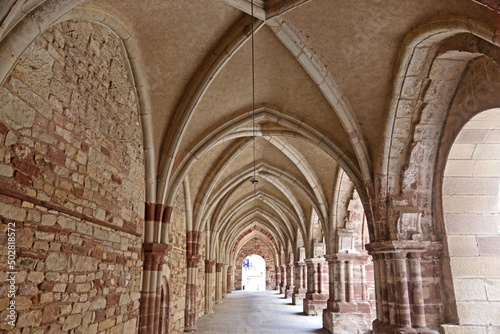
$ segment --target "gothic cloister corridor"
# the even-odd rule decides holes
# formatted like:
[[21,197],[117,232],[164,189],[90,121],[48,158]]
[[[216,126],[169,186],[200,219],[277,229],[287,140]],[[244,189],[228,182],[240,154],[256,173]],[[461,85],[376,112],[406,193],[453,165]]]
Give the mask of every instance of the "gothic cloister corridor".
[[210,334],[249,333],[256,334],[279,333],[297,334],[300,333],[316,333],[318,334],[329,333],[323,328],[321,318],[304,315],[302,311],[302,305],[294,306],[290,305],[290,300],[285,299],[281,293],[271,290],[263,292],[254,292],[238,291],[230,295],[225,299],[223,304],[216,305],[214,308],[214,314],[208,314],[203,316],[197,323],[199,333]]
[[0,0],[0,334],[178,334],[186,332],[260,332],[356,334],[500,334],[500,0]]

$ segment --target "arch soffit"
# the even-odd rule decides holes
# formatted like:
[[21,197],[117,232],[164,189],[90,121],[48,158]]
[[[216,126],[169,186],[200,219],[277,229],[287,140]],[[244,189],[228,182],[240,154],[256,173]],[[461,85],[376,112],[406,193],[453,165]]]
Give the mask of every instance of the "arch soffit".
[[[391,159],[393,148],[396,128],[395,124],[398,117],[404,119],[401,115],[404,112],[401,104],[404,94],[404,87],[410,84],[410,80],[417,79],[421,79],[422,73],[428,72],[432,62],[428,62],[424,67],[422,58],[426,58],[436,56],[430,49],[448,38],[463,33],[468,33],[488,42],[494,44],[495,36],[495,30],[491,27],[481,22],[465,17],[446,17],[433,20],[426,23],[409,32],[403,40],[401,49],[395,68],[393,83],[394,90],[388,100],[387,109],[388,116],[386,120],[384,135],[385,140],[382,146],[381,157],[380,161],[377,163],[375,173],[387,176],[391,173],[390,170],[400,170],[403,164],[402,159]],[[408,100],[416,100],[421,92],[419,89],[414,96],[404,97]],[[410,141],[409,136],[405,148],[405,152],[409,149]],[[398,163],[398,168],[392,167],[390,163]],[[407,117],[406,122],[411,122],[412,117]],[[399,156],[406,156],[406,152]],[[397,177],[399,171],[393,175]],[[413,134],[409,133],[408,136]]]

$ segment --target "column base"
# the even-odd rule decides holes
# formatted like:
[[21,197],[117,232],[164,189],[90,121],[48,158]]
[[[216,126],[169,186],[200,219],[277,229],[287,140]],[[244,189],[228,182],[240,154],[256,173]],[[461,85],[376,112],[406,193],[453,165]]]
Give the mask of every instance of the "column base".
[[370,320],[372,311],[370,303],[365,301],[347,302],[336,302],[328,301],[328,309],[332,312],[342,313],[363,314],[366,319]]
[[308,293],[303,301],[303,309],[305,314],[311,316],[316,316],[323,312],[327,307],[328,294]]
[[287,299],[292,297],[294,291],[294,287],[292,285],[291,287],[287,287],[289,288],[285,290],[285,298],[287,298]]
[[280,294],[284,294],[285,292],[285,287],[282,285],[280,285],[279,288]]
[[370,320],[367,320],[364,314],[355,314],[337,313],[326,309],[323,312],[323,327],[333,334],[343,334],[364,333],[371,329],[371,324]]
[[[439,334],[439,332],[430,329],[426,327],[418,327],[416,328],[408,326],[403,326],[393,325],[376,320],[373,323],[373,333],[376,334],[414,334],[412,333],[421,334]],[[457,333],[454,330],[453,333]]]
[[193,325],[194,326],[189,326],[184,328],[184,332],[193,332],[198,331],[198,330],[197,326]]
[[292,304],[295,305],[296,305],[304,299],[306,295],[306,290],[304,289],[299,289],[298,292],[294,292],[292,295]]

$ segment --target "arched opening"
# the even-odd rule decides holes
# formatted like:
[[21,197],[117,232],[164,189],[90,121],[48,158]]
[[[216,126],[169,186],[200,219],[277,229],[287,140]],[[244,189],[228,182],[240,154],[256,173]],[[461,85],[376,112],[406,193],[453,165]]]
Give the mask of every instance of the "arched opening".
[[253,254],[244,258],[242,265],[242,290],[251,291],[266,291],[266,263],[263,257]]
[[447,246],[445,251],[450,264],[452,285],[456,310],[453,310],[458,325],[476,328],[488,332],[500,325],[500,123],[500,109],[492,109],[483,112],[470,120],[462,129],[455,140],[449,153],[444,174],[442,189],[442,202]]

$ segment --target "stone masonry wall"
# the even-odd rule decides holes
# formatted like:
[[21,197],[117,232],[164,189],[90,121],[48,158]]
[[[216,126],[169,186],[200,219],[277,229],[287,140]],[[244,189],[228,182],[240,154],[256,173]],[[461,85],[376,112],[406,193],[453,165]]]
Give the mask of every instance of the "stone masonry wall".
[[172,213],[171,221],[169,231],[169,242],[173,247],[167,257],[170,270],[170,287],[171,291],[170,310],[170,317],[169,321],[170,329],[170,333],[182,333],[184,328],[185,306],[186,278],[187,274],[186,255],[185,251],[186,247],[186,226],[185,209],[184,192],[181,186],[176,195]]
[[457,137],[448,157],[443,186],[443,206],[448,249],[451,265],[458,317],[461,325],[466,325],[472,333],[472,326],[476,327],[473,332],[487,331],[492,332],[500,328],[500,237],[497,232],[500,225],[500,198],[499,194],[500,184],[500,112],[494,109],[479,114],[466,124]]
[[200,233],[200,259],[197,266],[197,288],[196,295],[197,293],[196,301],[197,319],[198,319],[205,314],[205,270],[206,248],[206,241],[205,232]]
[[252,239],[247,242],[240,250],[236,258],[235,267],[235,290],[241,290],[242,286],[242,264],[244,259],[248,256],[254,254],[259,255],[263,257],[266,263],[266,290],[271,290],[275,289],[276,285],[276,274],[274,257],[272,251],[269,246],[259,239]]
[[[136,333],[139,311],[141,261],[140,256],[144,209],[144,168],[138,110],[135,91],[131,83],[126,57],[120,40],[103,26],[83,22],[72,21],[61,23],[49,29],[27,49],[0,90],[0,192],[0,235],[5,236],[8,223],[16,222],[16,301],[17,323],[11,333]],[[5,323],[7,298],[6,267],[2,261],[0,276],[0,329],[12,328]],[[0,242],[0,252],[7,255],[7,241],[4,237]]]

